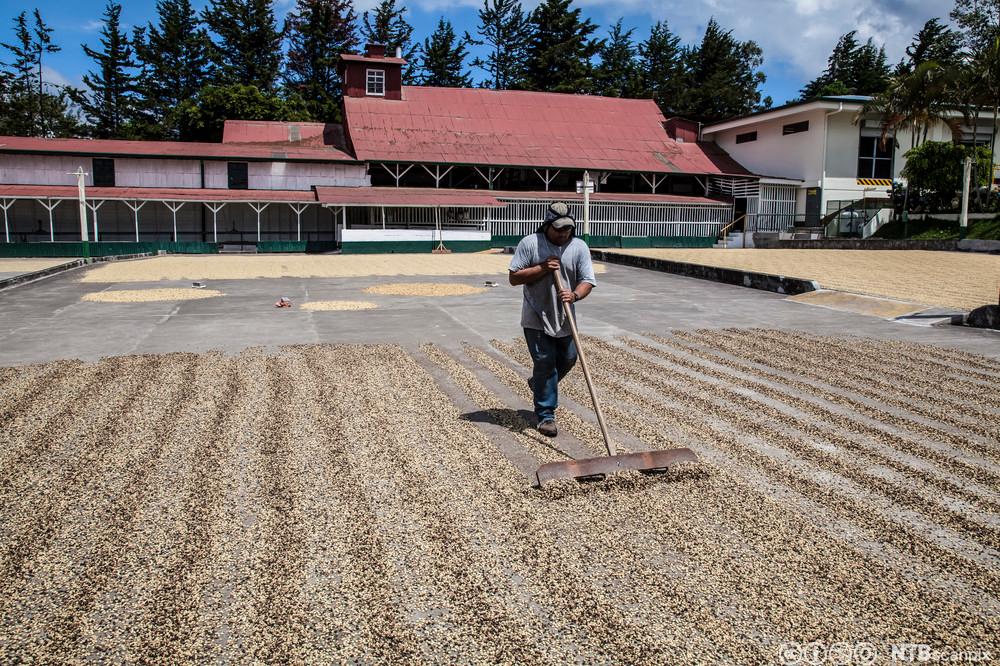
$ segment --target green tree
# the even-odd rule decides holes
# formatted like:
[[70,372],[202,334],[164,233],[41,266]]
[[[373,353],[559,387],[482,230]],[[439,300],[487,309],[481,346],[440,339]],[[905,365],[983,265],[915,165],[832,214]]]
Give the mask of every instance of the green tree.
[[193,98],[181,103],[177,113],[180,140],[216,142],[222,139],[225,119],[258,120],[307,121],[311,119],[305,102],[297,96],[284,99],[273,94],[266,94],[254,86],[236,84],[222,87],[207,85]]
[[963,163],[967,156],[975,158],[975,181],[972,186],[984,186],[989,183],[990,169],[992,162],[989,149],[985,146],[975,147],[967,147],[948,142],[927,141],[905,153],[907,162],[900,174],[906,178],[910,189],[926,209],[937,211],[954,209],[953,200],[962,187]]
[[963,55],[962,50],[962,35],[957,31],[953,30],[942,24],[938,18],[932,18],[917,32],[912,41],[905,51],[906,57],[897,68],[896,73],[912,72],[916,66],[929,61],[934,61],[946,67],[955,67],[961,64]]
[[966,46],[973,51],[988,48],[990,43],[1000,34],[1000,0],[955,0],[955,5],[949,16],[962,31]]
[[61,48],[52,42],[51,35],[53,30],[46,25],[37,8],[33,13],[34,26],[30,29],[26,12],[21,12],[14,20],[14,42],[1,44],[13,57],[13,62],[5,66],[3,77],[6,83],[3,100],[4,116],[0,121],[10,134],[32,136],[64,136],[68,128],[75,128],[77,120],[69,113],[66,90],[43,81],[43,55],[59,52]]
[[472,87],[471,75],[464,69],[464,61],[468,54],[466,49],[468,42],[465,38],[460,39],[456,37],[452,24],[443,18],[441,18],[432,36],[424,41],[420,56],[421,84],[427,86],[454,87]]
[[771,106],[770,98],[762,98],[759,88],[767,79],[759,69],[763,62],[762,49],[753,41],[741,42],[735,39],[729,31],[723,31],[714,19],[710,19],[700,46],[686,51],[685,60],[689,85],[682,98],[680,112],[687,117],[704,122],[710,122],[748,113]]
[[387,54],[392,55],[398,49],[401,55],[408,63],[402,74],[403,84],[411,84],[415,82],[418,68],[416,61],[417,46],[412,40],[413,28],[405,18],[406,7],[402,6],[397,8],[395,0],[381,0],[372,12],[365,12],[361,29],[363,40],[367,43],[385,45]]
[[863,45],[856,40],[856,31],[850,31],[839,38],[829,58],[826,70],[818,77],[807,84],[800,92],[801,99],[805,100],[821,96],[840,95],[872,95],[883,91],[888,83],[889,72],[884,47],[877,47],[871,38]]
[[955,72],[933,61],[928,61],[916,66],[912,73],[892,77],[885,91],[876,95],[860,109],[855,118],[855,123],[868,116],[877,116],[881,120],[882,140],[887,141],[890,136],[895,143],[899,130],[909,130],[911,134],[911,150],[926,141],[930,127],[937,123],[944,124],[951,132],[956,143],[960,137],[962,123],[966,118],[955,115],[954,108],[957,99]]
[[966,108],[973,108],[973,126],[978,128],[978,120],[981,107],[992,107],[992,131],[990,137],[990,161],[994,164],[996,149],[996,137],[998,126],[998,114],[1000,114],[1000,35],[988,43],[978,46],[973,53],[967,66],[959,71],[959,75],[963,77],[958,86],[960,101],[965,102]]
[[304,99],[311,115],[318,120],[331,121],[340,119],[341,112],[339,106],[343,95],[341,79],[337,71],[337,62],[341,54],[351,52],[357,48],[356,24],[357,18],[350,0],[298,0],[297,4],[286,20],[285,29],[289,42],[285,76],[286,87]]
[[479,23],[477,33],[483,40],[469,40],[470,44],[487,45],[489,49],[485,59],[478,57],[473,60],[472,65],[486,71],[488,76],[482,83],[482,87],[502,90],[520,87],[524,80],[528,45],[532,34],[529,19],[518,0],[491,0],[484,0],[484,6],[478,11]]
[[623,30],[621,17],[612,28],[606,41],[600,51],[600,63],[595,72],[596,93],[605,96],[633,98],[640,96],[642,86],[637,61],[636,49],[631,36],[635,29]]
[[158,24],[148,23],[145,28],[136,28],[132,42],[141,69],[138,78],[138,87],[142,100],[140,108],[144,116],[141,135],[153,138],[176,138],[177,134],[174,112],[183,101],[192,98],[207,83],[209,76],[209,50],[212,44],[189,0],[157,0]]
[[680,44],[680,38],[671,32],[666,22],[659,21],[651,27],[649,38],[638,46],[639,67],[642,91],[642,95],[655,100],[663,113],[667,115],[676,115],[680,107],[683,93],[687,86],[687,80],[684,64],[684,51]]
[[588,93],[594,89],[592,59],[603,46],[603,41],[589,38],[597,27],[588,19],[581,20],[581,8],[570,9],[573,0],[545,0],[530,14],[533,34],[528,46],[525,88],[547,92]]
[[131,45],[120,24],[121,5],[111,0],[105,8],[100,42],[103,50],[97,51],[84,44],[83,49],[86,55],[96,63],[97,69],[84,75],[82,80],[90,92],[74,94],[74,99],[90,122],[92,134],[99,138],[123,138],[131,131],[129,125],[134,120],[137,88],[136,76],[131,72],[136,66]]
[[213,0],[203,13],[203,20],[217,38],[209,52],[215,67],[215,84],[220,85],[239,84],[253,86],[267,93],[274,92],[282,61],[282,34],[277,28],[271,0]]

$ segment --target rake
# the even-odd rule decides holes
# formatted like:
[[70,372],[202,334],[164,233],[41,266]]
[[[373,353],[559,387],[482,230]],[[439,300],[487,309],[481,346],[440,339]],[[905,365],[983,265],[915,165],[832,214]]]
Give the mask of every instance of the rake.
[[[584,375],[607,451],[607,456],[547,463],[539,467],[535,474],[539,488],[549,481],[561,479],[574,479],[580,481],[601,480],[617,472],[631,470],[649,473],[663,472],[673,465],[685,462],[698,462],[698,457],[688,448],[680,448],[624,454],[618,454],[616,446],[609,435],[593,380],[590,374],[570,303],[563,301],[563,307],[568,320],[582,370]],[[564,291],[559,271],[554,271],[553,275],[558,293]]]

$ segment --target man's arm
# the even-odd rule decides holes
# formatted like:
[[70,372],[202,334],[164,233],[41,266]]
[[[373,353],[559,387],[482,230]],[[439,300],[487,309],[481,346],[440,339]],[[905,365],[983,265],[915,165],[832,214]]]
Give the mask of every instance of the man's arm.
[[533,283],[559,269],[560,265],[559,259],[555,257],[549,257],[547,260],[539,264],[516,271],[509,271],[509,284],[516,286]]
[[588,296],[593,289],[593,285],[588,282],[581,282],[572,290],[563,290],[560,294],[560,300],[566,302],[574,302],[582,300]]

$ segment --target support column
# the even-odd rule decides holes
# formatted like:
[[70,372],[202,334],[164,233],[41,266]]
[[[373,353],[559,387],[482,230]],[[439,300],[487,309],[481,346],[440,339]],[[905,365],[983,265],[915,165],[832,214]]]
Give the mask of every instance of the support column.
[[163,201],[162,203],[171,210],[173,221],[173,242],[178,243],[177,220],[177,213],[187,202],[182,202],[178,203]]
[[45,202],[39,200],[40,204],[47,209],[48,213],[50,230],[50,242],[54,242],[54,224],[53,211],[63,200],[57,200],[53,203],[51,199],[46,199]]
[[96,201],[88,200],[87,205],[90,209],[92,214],[94,230],[94,243],[99,242],[99,235],[98,212],[99,208],[106,202],[104,200]]
[[212,211],[213,215],[213,243],[218,243],[217,226],[217,214],[226,204],[225,202],[221,203],[217,203],[203,202],[205,207]]
[[4,220],[5,242],[10,244],[8,213],[9,209],[16,203],[16,199],[5,199],[0,200],[0,207],[2,207]]
[[290,203],[289,205],[296,214],[297,220],[297,236],[296,240],[301,242],[301,215],[308,206],[310,204],[304,204]]
[[253,202],[248,202],[251,207],[256,211],[257,217],[257,242],[259,243],[261,240],[261,215],[262,211],[268,207],[271,203],[265,203],[259,206]]
[[139,243],[139,225],[138,212],[148,201],[139,202],[136,200],[132,200],[132,202],[124,201],[124,203],[134,212],[135,236],[135,242]]

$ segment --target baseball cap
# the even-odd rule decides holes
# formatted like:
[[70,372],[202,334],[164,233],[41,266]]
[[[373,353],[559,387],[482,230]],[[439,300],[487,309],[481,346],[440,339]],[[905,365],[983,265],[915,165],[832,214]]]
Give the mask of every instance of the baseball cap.
[[575,219],[569,213],[568,206],[562,202],[553,202],[548,208],[545,215],[545,224],[551,224],[554,229],[562,229],[567,227],[571,227],[575,228]]

